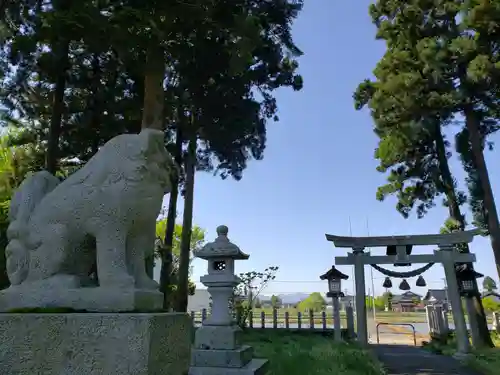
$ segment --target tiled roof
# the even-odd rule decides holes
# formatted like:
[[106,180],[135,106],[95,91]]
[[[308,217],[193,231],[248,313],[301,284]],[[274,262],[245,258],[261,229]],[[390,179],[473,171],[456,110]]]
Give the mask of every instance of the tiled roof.
[[446,301],[447,299],[447,293],[445,289],[429,289],[424,298],[424,300],[429,300],[432,298],[433,298],[438,301]]

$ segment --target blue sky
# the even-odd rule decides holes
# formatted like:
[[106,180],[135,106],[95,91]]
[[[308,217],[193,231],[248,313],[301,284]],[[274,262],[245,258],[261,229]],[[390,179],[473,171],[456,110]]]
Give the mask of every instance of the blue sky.
[[[387,235],[436,233],[448,215],[440,203],[423,219],[410,218],[405,220],[395,209],[395,202],[392,198],[380,203],[375,198],[376,189],[386,178],[375,170],[377,163],[373,155],[378,140],[372,131],[372,121],[367,111],[355,111],[351,94],[363,79],[371,77],[371,72],[384,52],[384,44],[375,40],[375,30],[368,15],[369,0],[358,0],[354,2],[309,0],[293,28],[295,40],[305,54],[300,60],[300,71],[304,79],[304,89],[299,92],[284,89],[277,94],[280,122],[268,125],[268,144],[263,160],[251,162],[241,181],[225,180],[203,173],[196,174],[194,213],[194,223],[207,230],[207,240],[212,241],[215,237],[215,228],[221,224],[229,225],[229,238],[250,255],[250,259],[237,263],[237,271],[261,270],[273,264],[280,267],[275,280],[263,294],[326,291],[326,284],[317,278],[334,263],[334,256],[346,255],[346,249],[337,249],[325,239],[325,233],[349,235],[349,217],[352,224],[352,234],[358,236],[367,235],[367,221],[371,235]],[[478,257],[477,270],[497,279],[492,251],[488,238],[479,238],[472,243],[472,250]],[[487,154],[490,175],[497,198],[500,185],[500,172],[494,163],[500,156],[498,150]],[[424,275],[430,289],[443,287],[444,273],[440,265],[436,265]],[[196,282],[206,271],[206,262],[195,259],[193,275]],[[464,175],[457,157],[453,156],[450,162],[456,178],[463,182]],[[383,276],[374,270],[375,293],[382,293]],[[415,279],[409,279],[413,291],[424,295],[427,288],[415,288]],[[414,253],[430,252],[432,248],[414,248]],[[351,292],[354,284],[351,277],[344,285]],[[393,280],[393,293],[399,293],[398,280]],[[367,266],[367,290],[371,287],[370,272]],[[338,267],[351,276],[351,266]],[[182,214],[183,201],[178,213]]]

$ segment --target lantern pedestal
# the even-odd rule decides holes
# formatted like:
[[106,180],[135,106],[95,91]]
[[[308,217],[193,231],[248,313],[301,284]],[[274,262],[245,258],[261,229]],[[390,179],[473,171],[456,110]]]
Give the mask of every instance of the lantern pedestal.
[[332,298],[333,315],[334,325],[334,337],[335,341],[339,342],[342,341],[341,328],[340,309],[339,298],[339,294],[337,294],[329,292],[327,296]]
[[196,252],[195,256],[208,261],[208,274],[199,279],[205,285],[212,299],[212,311],[210,316],[203,322],[201,327],[196,331],[194,347],[191,354],[191,366],[189,370],[189,375],[264,375],[267,371],[267,359],[253,359],[253,348],[247,345],[241,345],[241,330],[235,323],[232,317],[232,312],[229,307],[233,294],[234,287],[241,281],[234,273],[234,261],[248,259],[248,255],[243,253],[237,246],[231,243],[227,237],[228,228],[220,225],[217,229],[218,236],[215,241],[204,246],[200,251]]

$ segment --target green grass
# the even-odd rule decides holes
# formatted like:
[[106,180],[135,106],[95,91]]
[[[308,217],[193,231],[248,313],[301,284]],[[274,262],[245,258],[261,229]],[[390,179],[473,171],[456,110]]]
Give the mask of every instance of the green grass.
[[[475,349],[463,360],[464,364],[480,373],[484,375],[498,375],[500,366],[500,334],[491,331],[492,339],[496,347],[485,349]],[[456,341],[454,335],[452,334],[446,343],[436,341],[432,341],[424,347],[437,354],[452,355],[456,352]]]
[[489,349],[474,350],[471,356],[466,359],[466,364],[473,369],[485,375],[498,375],[500,366],[500,334],[492,331],[492,338],[494,343],[496,347]]
[[352,343],[335,344],[332,338],[315,333],[298,331],[290,332],[263,330],[245,330],[243,334],[243,342],[254,347],[256,358],[267,358],[270,362],[268,375],[381,375],[385,373],[380,363],[372,356],[371,352]]

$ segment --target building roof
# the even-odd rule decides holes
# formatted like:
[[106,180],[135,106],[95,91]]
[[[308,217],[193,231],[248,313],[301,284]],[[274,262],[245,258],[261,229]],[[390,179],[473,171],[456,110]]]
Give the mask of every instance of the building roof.
[[392,299],[392,303],[397,303],[407,301],[411,301],[412,303],[414,299],[418,299],[419,300],[423,297],[411,291],[408,291],[400,295],[393,295]]
[[447,296],[447,291],[444,289],[429,289],[426,294],[424,298],[424,300],[428,301],[429,300],[434,299],[438,301],[445,301],[448,299]]

